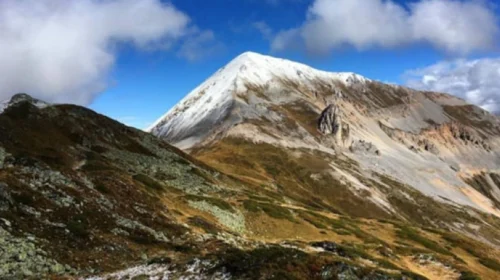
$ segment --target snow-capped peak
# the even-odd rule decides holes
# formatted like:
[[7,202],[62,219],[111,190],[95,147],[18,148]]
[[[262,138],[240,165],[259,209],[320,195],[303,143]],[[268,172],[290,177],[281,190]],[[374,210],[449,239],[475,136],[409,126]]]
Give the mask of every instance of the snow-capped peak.
[[249,86],[262,86],[277,85],[285,80],[306,86],[313,87],[316,82],[320,80],[332,85],[336,82],[341,82],[349,85],[358,83],[363,84],[370,80],[353,73],[335,73],[318,70],[303,64],[250,52],[245,52],[220,69],[204,82],[190,93],[179,103],[146,130],[179,146],[184,146],[176,141],[184,141],[187,147],[198,141],[210,127],[214,127],[221,123],[231,109],[237,95],[247,92]]
[[360,83],[364,83],[370,80],[353,73],[335,73],[318,70],[303,64],[252,52],[245,52],[234,59],[228,64],[220,69],[204,82],[190,93],[179,103],[158,120],[150,127],[146,130],[158,134],[165,134],[170,128],[172,122],[181,122],[189,124],[193,121],[202,118],[211,113],[219,107],[223,107],[232,100],[234,92],[245,90],[245,84],[266,85],[276,78],[284,78],[306,83],[318,79],[343,82],[347,84]]
[[[319,78],[341,81],[348,84],[359,83],[364,83],[368,81],[368,79],[358,74],[347,72],[329,72],[318,70],[304,64],[288,60],[259,54],[252,52],[245,52],[233,60],[228,66],[233,65],[239,65],[238,72],[238,76],[248,82],[259,84],[265,84],[269,82],[275,77],[284,78],[301,81],[318,79]],[[225,69],[223,67],[220,71]]]

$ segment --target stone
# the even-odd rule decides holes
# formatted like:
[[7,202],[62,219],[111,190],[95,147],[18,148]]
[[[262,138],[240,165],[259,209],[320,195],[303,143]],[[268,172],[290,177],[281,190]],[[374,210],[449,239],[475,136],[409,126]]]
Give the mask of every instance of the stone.
[[1,218],[0,217],[0,221],[2,221],[7,227],[11,227],[11,222],[5,219]]
[[8,189],[8,187],[6,184],[2,183],[0,183],[0,211],[5,211],[9,210],[10,206],[13,204],[13,200]]
[[22,273],[24,276],[29,276],[27,277],[32,276],[33,276],[33,272],[32,272],[28,269],[24,269],[23,268]]
[[27,254],[25,252],[21,252],[17,257],[17,260],[21,262],[25,261],[27,257]]
[[368,142],[363,140],[359,140],[353,142],[349,149],[352,153],[363,154],[370,154],[378,156],[380,156],[381,152],[380,151],[375,145],[370,142]]
[[324,109],[318,121],[318,129],[322,134],[326,135],[331,134],[336,135],[339,130],[341,127],[341,123],[339,113],[340,113],[338,107],[332,104],[331,104],[326,108]]
[[52,266],[51,264],[50,270],[52,273],[59,274],[63,273],[65,269],[61,264],[53,264]]

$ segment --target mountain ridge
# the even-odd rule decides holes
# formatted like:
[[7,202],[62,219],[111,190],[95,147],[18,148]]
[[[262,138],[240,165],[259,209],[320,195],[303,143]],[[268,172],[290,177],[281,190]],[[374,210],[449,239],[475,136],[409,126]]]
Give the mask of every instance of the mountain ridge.
[[[291,155],[319,159],[331,158],[327,166],[318,174],[311,170],[310,177],[332,176],[347,185],[350,192],[358,199],[360,191],[365,192],[364,200],[370,201],[383,211],[394,214],[401,210],[382,186],[374,188],[366,180],[372,180],[380,175],[411,188],[402,190],[404,203],[415,204],[409,193],[414,190],[448,207],[470,207],[499,217],[500,188],[491,177],[497,176],[500,164],[500,122],[498,118],[475,106],[468,104],[463,100],[446,94],[413,90],[402,86],[387,85],[360,77],[356,79],[339,79],[339,75],[312,70],[303,75],[290,67],[268,79],[258,79],[262,84],[243,81],[241,87],[236,86],[216,93],[228,98],[222,107],[214,107],[202,99],[211,99],[204,90],[206,85],[213,82],[211,78],[193,91],[150,130],[153,134],[207,162],[240,178],[261,178],[261,184],[277,184],[276,176],[267,164],[254,157],[251,147],[258,149],[259,145],[271,145],[265,151],[279,152],[281,158]],[[299,176],[294,176],[298,181],[285,183],[291,188],[314,189],[313,182],[304,187]],[[205,115],[196,116],[186,111],[192,108],[206,112],[215,111],[215,118]],[[357,166],[344,167],[337,162],[341,156],[355,162]],[[242,67],[251,73],[266,72],[267,68],[261,69],[261,64],[257,63],[252,68]],[[230,165],[233,157],[254,159],[238,163],[234,167]],[[253,165],[262,164],[260,172],[238,164]],[[470,184],[485,174],[480,184]],[[324,114],[328,108],[333,108],[329,114]],[[244,154],[238,150],[245,146]],[[267,56],[257,56],[265,61]],[[332,198],[331,203],[340,203]],[[284,158],[275,159],[284,162]]]
[[[231,61],[225,66],[221,68],[203,83],[192,91],[174,107],[145,130],[157,134],[168,133],[167,129],[161,128],[161,124],[171,120],[177,124],[176,130],[184,130],[188,127],[192,127],[197,125],[196,120],[206,118],[213,119],[212,125],[221,119],[217,117],[223,116],[237,97],[230,93],[244,91],[248,85],[252,85],[261,86],[272,82],[275,77],[282,77],[283,74],[291,79],[301,77],[306,79],[320,75],[348,83],[361,82],[365,82],[369,80],[359,75],[352,73],[340,73],[328,72],[314,69],[304,64],[294,62],[262,55],[252,52],[245,52]],[[180,112],[187,112],[188,116],[184,119],[175,120]],[[201,104],[207,104],[203,106],[212,106],[212,111],[206,111],[200,112],[202,109]],[[250,71],[252,69],[259,69],[259,73]],[[208,114],[216,115],[208,118]]]

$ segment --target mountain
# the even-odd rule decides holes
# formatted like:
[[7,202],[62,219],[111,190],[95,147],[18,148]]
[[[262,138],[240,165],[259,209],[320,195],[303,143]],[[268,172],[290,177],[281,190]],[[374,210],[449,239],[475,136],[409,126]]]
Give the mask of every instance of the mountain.
[[13,97],[0,115],[0,279],[304,279],[426,279],[421,276],[472,277],[476,275],[494,279],[500,254],[490,246],[461,235],[438,229],[429,230],[395,220],[368,220],[336,213],[334,204],[325,204],[310,197],[310,205],[296,202],[282,192],[244,180],[211,167],[147,133],[126,126],[81,106],[49,104],[22,94]]
[[[257,95],[261,86],[268,86],[270,91],[274,90],[281,91],[281,85],[274,82],[290,82],[302,80],[307,80],[310,86],[319,79],[348,83],[367,82],[368,80],[358,75],[351,73],[331,73],[317,71],[307,66],[285,60],[266,57],[255,53],[247,52],[236,58],[195,89],[184,99],[150,127],[148,131],[165,139],[179,147],[189,148],[209,135],[213,127],[222,123],[227,126],[241,122],[240,118],[258,116],[266,112],[243,111],[238,114],[230,114],[240,109],[247,109],[246,106],[238,107],[237,101],[243,101],[248,102],[245,92],[255,90]],[[234,118],[226,122],[225,119],[230,117]],[[288,98],[284,95],[278,98]]]
[[419,91],[395,85],[384,84],[352,73],[328,73],[294,62],[253,53],[244,53],[236,58],[195,89],[156,122],[148,131],[166,141],[188,152],[201,161],[262,190],[283,197],[289,205],[360,218],[397,220],[417,226],[448,231],[471,237],[497,249],[500,244],[500,119],[489,113],[456,97],[440,93]]
[[[252,53],[245,53],[235,59],[197,88],[156,123],[149,131],[172,144],[216,165],[229,164],[235,157],[230,154],[248,145],[251,154],[238,153],[239,160],[248,161],[252,155],[259,156],[257,146],[270,147],[289,156],[290,160],[310,157],[323,161],[319,171],[310,170],[313,181],[320,181],[323,175],[342,181],[352,190],[362,191],[368,195],[362,199],[371,201],[383,212],[396,215],[400,210],[389,201],[391,195],[384,192],[384,181],[379,177],[389,177],[441,203],[470,207],[499,217],[500,195],[498,169],[500,165],[500,120],[487,112],[452,96],[429,92],[421,92],[398,86],[379,83],[351,73],[329,73],[316,70],[301,64]],[[262,183],[278,183],[263,165]],[[233,175],[244,175],[245,167],[234,165]],[[382,185],[382,189],[365,184],[366,179],[374,180],[376,185]],[[248,162],[248,172],[258,171],[252,162]],[[353,161],[349,167],[342,161]],[[403,190],[403,198],[410,194]]]

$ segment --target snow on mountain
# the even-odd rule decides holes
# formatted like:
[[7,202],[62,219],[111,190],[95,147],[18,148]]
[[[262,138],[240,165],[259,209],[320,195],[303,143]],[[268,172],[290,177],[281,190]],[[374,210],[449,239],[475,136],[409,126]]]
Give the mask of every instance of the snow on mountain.
[[[212,76],[186,96],[183,100],[155,122],[147,131],[159,136],[174,140],[184,138],[186,132],[198,126],[209,127],[221,122],[231,107],[237,93],[247,91],[247,85],[256,85],[263,86],[270,85],[278,79],[287,79],[305,85],[311,84],[319,79],[329,82],[342,82],[346,84],[365,83],[370,80],[354,73],[336,73],[321,71],[299,63],[250,52],[246,52],[237,57],[224,67],[220,69]],[[182,139],[188,143],[195,141],[197,137]]]

